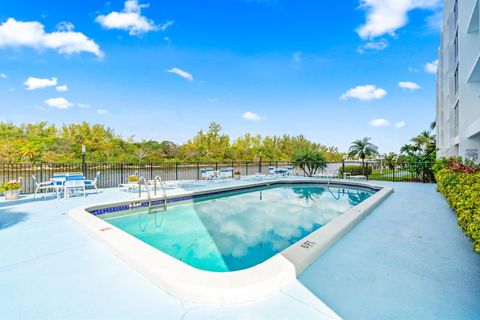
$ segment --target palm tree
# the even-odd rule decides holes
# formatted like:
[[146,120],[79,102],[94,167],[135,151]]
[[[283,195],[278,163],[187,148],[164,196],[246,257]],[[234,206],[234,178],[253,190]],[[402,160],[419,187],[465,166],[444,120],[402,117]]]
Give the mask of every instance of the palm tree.
[[392,170],[395,168],[398,158],[398,156],[396,153],[392,152],[389,153],[384,155],[384,158],[383,156],[386,165]]
[[410,141],[414,143],[413,147],[412,145],[406,145],[400,150],[407,153],[410,151],[414,153],[429,153],[434,152],[436,148],[435,143],[435,135],[431,135],[431,131],[423,131],[417,136],[411,139],[412,140]]
[[318,170],[322,170],[327,167],[327,163],[325,158],[322,153],[318,149],[310,148],[302,149],[297,151],[293,157],[292,161],[294,166],[301,168],[307,176],[313,176]]
[[364,166],[365,158],[375,156],[373,155],[378,155],[378,147],[370,142],[368,142],[372,139],[368,137],[366,137],[360,140],[355,140],[349,148],[348,152],[348,156],[351,157],[360,158],[362,161],[362,166],[364,169]]

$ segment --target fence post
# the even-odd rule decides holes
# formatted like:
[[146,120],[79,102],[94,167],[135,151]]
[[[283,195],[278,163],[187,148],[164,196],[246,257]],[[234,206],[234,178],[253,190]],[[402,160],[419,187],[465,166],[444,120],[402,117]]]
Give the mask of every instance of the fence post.
[[368,166],[368,162],[366,162],[365,165],[365,174],[367,178],[368,181],[369,179],[369,175]]
[[218,171],[218,162],[215,162],[215,170]]
[[153,164],[154,163],[150,162],[150,180],[154,179],[153,178]]
[[345,176],[345,162],[346,161],[342,160],[342,173],[340,177],[342,180]]
[[178,180],[178,162],[175,162],[175,180]]
[[85,146],[82,146],[82,173],[85,177],[86,176],[86,172],[85,159]]
[[261,173],[262,173],[262,156],[260,156],[259,164],[259,168],[258,172]]
[[40,181],[43,182],[43,163],[40,163]]
[[245,166],[246,170],[245,173],[246,171],[246,176],[248,176],[248,161],[246,161]]
[[425,183],[425,167],[426,169],[425,163],[422,163],[422,172],[421,170],[422,174],[422,182]]
[[197,180],[200,180],[200,174],[199,170],[200,170],[199,162],[197,162]]
[[395,182],[395,164],[393,167],[393,171],[392,182]]

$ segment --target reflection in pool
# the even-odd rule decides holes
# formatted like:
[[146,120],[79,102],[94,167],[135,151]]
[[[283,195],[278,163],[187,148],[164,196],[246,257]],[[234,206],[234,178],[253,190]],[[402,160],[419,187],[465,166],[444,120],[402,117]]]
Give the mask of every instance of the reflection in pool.
[[160,212],[149,214],[145,212],[105,219],[106,221],[154,247],[192,266],[203,270],[220,272],[233,271],[249,268],[268,259],[332,220],[354,206],[371,196],[375,192],[362,189],[326,188],[320,185],[278,185],[230,193],[219,196],[205,197],[190,203],[169,207],[167,212]]

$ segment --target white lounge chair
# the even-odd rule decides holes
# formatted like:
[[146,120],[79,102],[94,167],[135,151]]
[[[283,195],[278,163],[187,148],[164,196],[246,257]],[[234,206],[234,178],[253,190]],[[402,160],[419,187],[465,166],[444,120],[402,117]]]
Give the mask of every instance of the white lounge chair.
[[118,188],[125,188],[125,191],[130,192],[138,191],[139,184],[137,183],[139,182],[130,182],[126,183],[118,184]]
[[219,175],[219,179],[222,180],[232,179],[233,177],[233,168],[230,168],[226,169],[220,169]]
[[[35,187],[34,195],[33,199],[35,199],[36,195],[39,191],[45,190],[46,191],[51,190],[53,194],[53,192],[58,192],[58,190],[55,185],[54,182],[50,181],[42,182],[38,182],[35,176],[36,175],[32,175],[33,183],[34,181]],[[45,194],[43,194],[43,197],[45,197]]]
[[286,171],[286,175],[290,176],[294,174],[293,173],[294,167],[292,166],[284,166],[284,168]]
[[348,179],[353,180],[367,180],[367,176],[363,175],[355,175],[353,176],[349,176]]
[[97,194],[99,194],[98,188],[97,187],[97,183],[98,179],[100,176],[100,171],[97,171],[94,179],[92,180],[84,180],[85,186],[86,188],[90,187],[94,187],[96,191]]
[[214,179],[215,175],[213,168],[202,168],[201,170],[200,168],[200,173],[201,179],[210,180]]
[[328,172],[323,173],[319,173],[315,174],[315,177],[320,178],[331,179],[338,178],[339,174],[339,172],[337,168],[336,170],[331,173],[326,173]]

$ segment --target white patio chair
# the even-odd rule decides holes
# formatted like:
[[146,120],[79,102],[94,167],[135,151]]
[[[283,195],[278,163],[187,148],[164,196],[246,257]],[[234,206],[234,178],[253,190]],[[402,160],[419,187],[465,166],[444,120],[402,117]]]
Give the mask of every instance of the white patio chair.
[[97,187],[97,183],[100,176],[100,171],[97,171],[94,179],[92,180],[84,180],[85,185],[86,189],[88,187],[94,187],[96,191],[97,194],[99,194],[99,192]]
[[[45,190],[45,191],[50,190],[52,190],[52,193],[58,191],[55,185],[52,181],[40,182],[39,183],[35,176],[36,175],[32,175],[32,178],[35,185],[34,197],[32,198],[34,199],[36,198],[36,194],[40,191]],[[44,199],[45,198],[45,194],[43,194]]]
[[275,176],[276,174],[276,168],[272,166],[270,166],[269,168],[268,166],[269,175],[271,175]]
[[85,197],[86,196],[85,187],[85,181],[83,175],[83,173],[74,173],[70,174],[67,174],[65,182],[63,187],[64,191],[64,198],[67,199],[71,194],[75,194],[77,192],[83,191],[83,196]]

